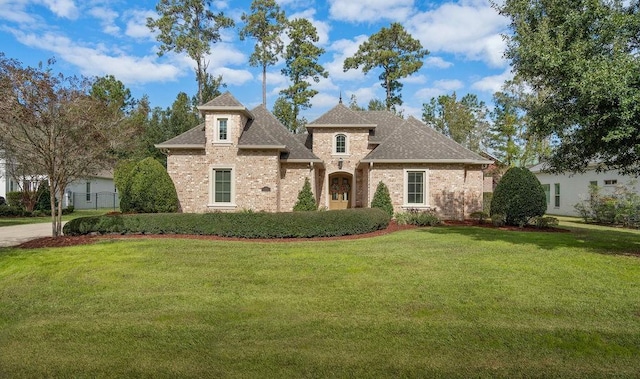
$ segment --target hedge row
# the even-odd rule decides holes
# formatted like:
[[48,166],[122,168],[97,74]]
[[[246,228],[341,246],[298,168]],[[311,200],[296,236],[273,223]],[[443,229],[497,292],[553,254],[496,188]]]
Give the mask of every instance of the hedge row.
[[390,220],[389,216],[379,209],[370,208],[320,212],[264,213],[249,213],[165,214],[120,214],[77,218],[68,222],[63,229],[64,235],[83,235],[92,233],[107,234],[113,233],[124,234],[188,234],[246,238],[300,238],[323,237],[362,234],[386,228]]

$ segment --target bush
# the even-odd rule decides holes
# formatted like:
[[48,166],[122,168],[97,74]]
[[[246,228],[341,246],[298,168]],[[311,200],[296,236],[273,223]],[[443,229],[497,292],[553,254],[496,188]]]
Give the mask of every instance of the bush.
[[512,167],[506,172],[497,186],[491,202],[491,211],[490,213],[493,220],[494,215],[504,215],[504,220],[507,225],[523,226],[528,224],[533,217],[539,216],[543,216],[546,210],[546,195],[538,179],[528,169],[519,167]]
[[173,214],[120,214],[77,218],[68,222],[63,229],[65,235],[80,235],[92,233],[147,234],[189,234],[247,238],[304,238],[337,236],[367,233],[386,228],[390,219],[382,210],[361,208],[335,211],[317,212],[259,213],[244,212],[240,213]]
[[557,227],[559,225],[559,221],[557,218],[553,217],[536,217],[532,220],[534,225],[538,228],[544,229],[549,228]]
[[393,206],[391,202],[390,194],[387,186],[381,181],[380,181],[374,194],[371,204],[371,208],[379,208],[385,212],[391,217],[393,216],[394,212]]
[[294,211],[313,211],[317,210],[317,205],[313,194],[311,188],[310,182],[308,178],[305,178],[305,182],[301,190],[298,195],[297,201],[293,208]]
[[30,216],[30,213],[26,211],[23,208],[10,206],[6,205],[0,205],[0,217],[21,217]]
[[[34,211],[42,211],[47,212],[47,215],[50,215],[51,211],[51,207],[50,188],[48,181],[42,181],[38,187],[36,194],[36,203],[34,207]],[[57,205],[57,199],[56,201],[56,207]]]
[[486,212],[482,211],[478,211],[470,214],[471,219],[476,220],[479,224],[483,224],[485,220],[489,218],[489,216]]
[[491,208],[491,203],[493,196],[493,192],[484,192],[483,195],[483,206],[482,210],[488,215],[492,212],[490,210]]
[[430,226],[436,226],[441,224],[441,220],[433,210],[426,210],[422,211],[418,209],[411,209],[406,212],[398,213],[395,215],[396,221],[399,225],[403,225]]
[[631,186],[618,185],[614,193],[604,196],[602,195],[598,186],[590,186],[589,191],[589,200],[576,204],[574,207],[586,222],[593,222],[603,224],[615,224],[633,228],[640,228],[640,195],[634,192]]
[[22,199],[23,195],[22,192],[18,191],[13,191],[7,193],[6,201],[8,206],[19,208],[24,208],[24,206],[22,203]]
[[122,212],[153,213],[165,213],[176,212],[178,209],[178,202],[177,195],[174,184],[162,164],[153,158],[147,158],[135,164],[132,168],[130,162],[126,162],[116,168],[118,173],[116,181],[116,185],[120,191],[120,204]]

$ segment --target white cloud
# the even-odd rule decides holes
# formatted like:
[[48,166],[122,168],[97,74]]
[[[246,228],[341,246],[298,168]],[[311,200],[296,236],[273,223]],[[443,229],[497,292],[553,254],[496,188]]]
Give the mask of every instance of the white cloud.
[[436,57],[430,56],[425,59],[425,63],[424,66],[426,67],[430,67],[444,69],[453,66],[452,62],[445,61],[442,57]]
[[153,18],[157,17],[157,13],[149,10],[133,10],[128,12],[124,15],[127,20],[125,34],[130,37],[138,39],[144,39],[153,40],[155,39],[154,35],[146,25],[147,18],[149,17]]
[[88,14],[100,20],[101,25],[103,30],[106,34],[116,35],[120,32],[120,28],[115,24],[115,21],[118,17],[118,13],[112,10],[102,7],[97,7],[89,9]]
[[225,67],[218,67],[208,71],[210,71],[214,76],[222,75],[223,79],[223,83],[230,85],[242,85],[248,82],[253,80],[253,75],[249,71],[245,70],[238,70]]
[[496,92],[501,90],[506,81],[513,79],[514,75],[509,68],[502,73],[498,75],[488,76],[481,79],[472,84],[472,88],[480,91],[487,92],[492,94]]
[[46,33],[42,35],[29,34],[13,30],[16,39],[25,45],[52,52],[65,61],[70,63],[77,67],[84,76],[102,76],[108,74],[114,75],[118,79],[128,84],[137,83],[144,83],[158,81],[169,81],[176,80],[182,73],[179,67],[175,65],[158,63],[155,56],[147,56],[139,57],[123,55],[114,55],[103,46],[89,47],[77,45],[67,37],[50,33]]
[[423,88],[417,91],[416,92],[414,97],[419,100],[423,101],[427,101],[432,98],[451,93],[452,92],[464,87],[464,83],[456,79],[451,80],[441,80],[435,81],[431,87]]
[[400,80],[402,84],[423,84],[427,82],[427,77],[421,74],[415,75],[416,74],[409,76]]
[[331,19],[358,23],[379,21],[380,20],[403,21],[407,19],[414,11],[414,0],[330,0],[330,7],[329,11]]
[[42,0],[43,3],[55,14],[59,17],[70,19],[75,19],[78,17],[79,13],[78,9],[75,4],[73,0]]
[[359,45],[368,39],[368,36],[362,35],[356,37],[352,40],[342,39],[334,42],[327,48],[327,52],[332,53],[332,60],[323,64],[324,68],[329,72],[330,77],[336,80],[345,80],[349,81],[358,80],[365,80],[365,75],[363,74],[361,69],[351,70],[344,72],[343,68],[344,62],[346,58],[352,56],[357,52]]
[[0,0],[0,8],[3,11],[0,11],[0,19],[16,23],[25,24],[34,24],[37,19],[32,12],[27,12],[26,10],[27,2],[14,1],[8,0]]
[[421,41],[424,47],[433,52],[446,52],[460,55],[470,60],[480,60],[494,67],[504,67],[508,63],[501,57],[506,45],[500,34],[506,30],[509,22],[507,18],[500,15],[485,1],[463,1],[459,3],[445,3],[437,8],[416,14],[407,23],[407,27],[413,36]]

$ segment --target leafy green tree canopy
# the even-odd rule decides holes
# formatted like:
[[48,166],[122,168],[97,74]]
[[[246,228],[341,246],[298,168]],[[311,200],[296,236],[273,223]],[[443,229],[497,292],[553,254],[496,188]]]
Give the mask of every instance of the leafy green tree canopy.
[[524,80],[538,96],[527,105],[532,131],[543,136],[551,136],[557,143],[548,161],[553,172],[582,171],[593,161],[602,162],[608,169],[616,169],[624,173],[640,174],[640,60],[638,53],[640,29],[640,8],[637,1],[630,2],[597,0],[555,1],[506,0],[494,6],[501,14],[511,19],[511,27],[506,54],[518,78]]
[[424,49],[419,41],[415,39],[398,23],[392,23],[389,28],[383,28],[378,32],[370,36],[368,40],[360,45],[355,55],[346,59],[343,66],[343,70],[356,69],[362,67],[362,71],[366,74],[374,68],[379,68],[383,70],[379,77],[382,86],[386,91],[386,109],[390,110],[397,105],[402,105],[401,91],[403,86],[399,80],[409,76],[418,71],[423,65],[422,59],[429,54],[428,50]]

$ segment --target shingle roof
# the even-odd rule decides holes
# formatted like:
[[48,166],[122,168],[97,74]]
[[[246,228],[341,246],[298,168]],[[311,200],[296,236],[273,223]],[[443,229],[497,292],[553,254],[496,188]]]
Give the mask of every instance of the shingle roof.
[[393,130],[392,134],[386,138],[383,142],[364,158],[362,162],[410,162],[453,162],[487,164],[492,162],[469,150],[416,119],[411,117]]
[[197,148],[204,149],[206,140],[205,139],[205,124],[203,123],[171,139],[161,143],[154,145],[158,148]]
[[205,104],[198,106],[199,111],[240,111],[245,114],[249,119],[253,118],[253,116],[245,106],[241,103],[228,91],[215,98]]
[[369,138],[369,142],[374,143],[381,143],[386,137],[390,136],[397,127],[402,124],[405,120],[389,111],[359,111],[360,114],[371,122],[377,124],[377,126]]
[[261,104],[250,112],[256,117],[246,125],[239,141],[239,148],[250,148],[263,147],[278,148],[283,150],[282,159],[292,160],[315,161],[320,161],[319,158],[308,149],[301,140],[291,133]]
[[366,127],[375,128],[376,123],[369,120],[364,117],[359,112],[352,110],[340,103],[317,119],[306,125],[308,129],[316,127]]

